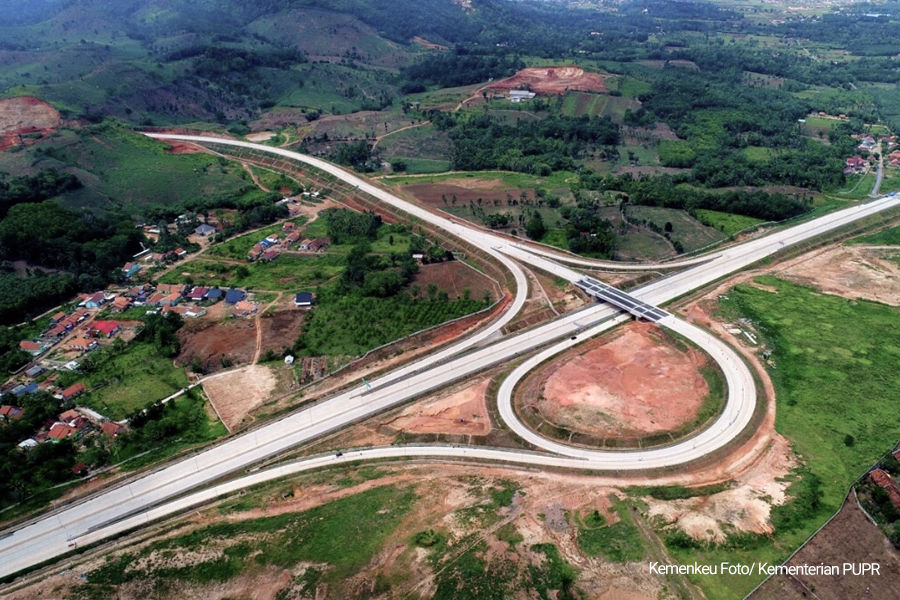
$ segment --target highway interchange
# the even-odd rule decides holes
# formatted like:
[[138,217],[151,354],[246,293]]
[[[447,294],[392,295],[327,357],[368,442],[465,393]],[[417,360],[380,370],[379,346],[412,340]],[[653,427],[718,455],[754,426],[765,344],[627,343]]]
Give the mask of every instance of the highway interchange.
[[[412,457],[476,459],[510,464],[603,471],[648,469],[685,464],[723,448],[748,426],[756,406],[756,390],[749,369],[731,348],[703,330],[665,313],[656,323],[692,340],[720,364],[728,385],[727,405],[710,427],[677,444],[645,450],[606,451],[572,447],[538,436],[518,420],[512,407],[512,392],[517,382],[537,364],[630,318],[608,303],[596,304],[520,334],[495,340],[500,330],[519,312],[527,297],[526,277],[516,260],[575,283],[585,276],[560,262],[603,267],[609,263],[567,256],[514,241],[503,236],[464,225],[406,201],[330,163],[279,148],[211,137],[149,134],[153,137],[209,144],[226,144],[272,153],[319,168],[387,204],[442,229],[484,250],[511,271],[516,281],[516,296],[503,315],[478,333],[363,385],[322,401],[79,502],[58,509],[12,531],[0,532],[0,576],[9,575],[69,552],[75,544],[83,546],[132,529],[241,488],[294,473],[352,461]],[[278,454],[499,363],[510,363],[540,347],[546,348],[518,365],[502,384],[497,397],[501,417],[520,437],[544,452],[476,447],[432,446],[397,446],[350,451],[304,459],[214,485],[209,485]],[[630,297],[655,307],[739,270],[784,248],[898,205],[900,198],[888,197],[839,211],[682,263],[683,270],[630,291]],[[666,268],[670,262],[641,269]]]

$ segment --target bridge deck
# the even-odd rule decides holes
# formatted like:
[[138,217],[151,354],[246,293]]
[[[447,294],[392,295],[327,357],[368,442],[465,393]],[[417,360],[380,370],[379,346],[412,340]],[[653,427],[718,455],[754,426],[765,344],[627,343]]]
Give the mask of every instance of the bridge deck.
[[590,277],[584,277],[574,284],[589,294],[625,310],[636,316],[655,322],[667,316],[667,312],[655,306],[646,303],[614,287]]

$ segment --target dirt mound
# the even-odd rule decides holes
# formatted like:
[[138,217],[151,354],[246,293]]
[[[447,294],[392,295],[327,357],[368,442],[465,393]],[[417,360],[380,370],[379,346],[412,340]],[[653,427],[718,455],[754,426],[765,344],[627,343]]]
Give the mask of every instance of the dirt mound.
[[182,365],[190,365],[196,356],[199,360],[204,372],[209,373],[217,371],[228,365],[250,362],[256,349],[256,326],[252,319],[246,320],[234,320],[217,323],[204,323],[190,324],[178,332],[182,348],[175,362]]
[[577,349],[578,355],[566,355],[541,370],[546,379],[538,399],[525,400],[536,409],[544,420],[568,430],[599,438],[624,437],[639,437],[676,430],[695,418],[708,392],[708,386],[699,369],[708,362],[702,353],[694,349],[680,349],[658,329],[647,323],[633,323],[612,338],[603,338],[583,349]]
[[47,135],[60,125],[61,121],[59,112],[49,104],[37,98],[28,96],[23,96],[0,100],[0,151],[19,144],[23,141],[20,136],[24,134],[36,134]]
[[589,73],[576,66],[563,66],[561,67],[537,67],[523,69],[511,77],[489,85],[487,89],[498,90],[511,90],[527,88],[538,94],[559,94],[571,91],[606,92],[605,76],[597,73]]

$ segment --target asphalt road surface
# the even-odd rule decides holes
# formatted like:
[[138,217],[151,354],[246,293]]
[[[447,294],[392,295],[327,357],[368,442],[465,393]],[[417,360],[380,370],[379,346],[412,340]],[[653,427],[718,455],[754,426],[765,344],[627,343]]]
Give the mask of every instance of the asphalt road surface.
[[[469,339],[452,347],[457,356],[444,355],[439,361],[430,356],[373,382],[373,389],[356,388],[289,416],[227,440],[215,446],[72,505],[58,509],[0,538],[0,575],[7,575],[70,551],[74,542],[83,544],[179,510],[189,505],[187,492],[251,466],[259,461],[498,363],[509,360],[564,337],[593,335],[625,317],[608,305],[600,303],[524,333],[476,348]],[[406,456],[474,458],[518,464],[587,469],[638,469],[683,464],[719,449],[741,431],[752,416],[754,402],[732,401],[733,394],[749,397],[751,391],[738,379],[730,378],[726,411],[713,425],[685,443],[652,450],[611,453],[587,450],[591,454],[571,455],[576,449],[564,447],[554,456],[523,451],[439,446],[378,448],[297,462],[293,467],[302,470],[340,461]],[[720,252],[708,261],[630,292],[648,304],[660,304],[744,267],[784,247],[896,205],[900,198],[887,198],[837,212]],[[502,237],[467,228],[407,202],[326,162],[276,148],[242,142],[190,136],[168,136],[189,141],[239,145],[279,154],[314,165],[405,211],[441,227],[485,249],[503,253],[571,279],[582,275],[514,246]],[[688,324],[668,316],[659,322],[676,330]],[[728,356],[713,356],[732,372]],[[707,333],[712,342],[720,344],[734,358],[734,353]],[[515,271],[515,265],[503,257],[503,263]],[[685,330],[697,342],[697,332]],[[551,443],[541,437],[539,445]]]

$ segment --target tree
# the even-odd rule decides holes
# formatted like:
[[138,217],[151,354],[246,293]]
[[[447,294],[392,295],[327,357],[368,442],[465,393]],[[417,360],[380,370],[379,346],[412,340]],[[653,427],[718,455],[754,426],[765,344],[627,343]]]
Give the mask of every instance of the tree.
[[525,231],[529,238],[536,240],[540,240],[546,233],[546,228],[540,212],[534,211],[531,217],[527,222],[525,226]]

